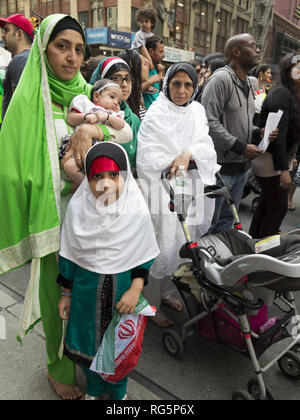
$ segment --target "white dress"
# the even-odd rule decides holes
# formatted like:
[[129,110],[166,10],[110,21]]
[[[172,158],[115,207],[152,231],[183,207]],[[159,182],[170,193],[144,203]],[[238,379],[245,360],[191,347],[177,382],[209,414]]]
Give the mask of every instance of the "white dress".
[[[137,167],[138,176],[142,184],[145,196],[149,206],[160,252],[151,269],[150,275],[157,279],[161,279],[172,274],[183,261],[179,256],[179,250],[186,241],[179,221],[176,214],[169,211],[168,206],[170,198],[164,189],[160,181],[161,173],[169,164],[185,150],[191,151],[198,168],[192,172],[191,179],[201,179],[202,191],[204,185],[215,184],[215,174],[219,168],[213,143],[208,133],[209,129],[204,109],[198,102],[194,102],[184,107],[177,106],[167,98],[162,91],[159,97],[149,109],[142,123],[138,134]],[[200,238],[209,229],[214,210],[214,200],[202,197],[198,200],[196,217],[192,217],[192,212],[190,211],[187,221],[193,241]]]

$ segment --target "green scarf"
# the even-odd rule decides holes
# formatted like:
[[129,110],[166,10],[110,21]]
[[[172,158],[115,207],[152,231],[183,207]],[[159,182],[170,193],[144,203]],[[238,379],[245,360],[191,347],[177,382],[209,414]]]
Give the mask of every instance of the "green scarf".
[[79,71],[72,81],[64,82],[57,80],[48,65],[45,52],[51,33],[58,22],[67,15],[51,15],[42,21],[39,32],[36,36],[25,68],[7,111],[0,135],[0,188],[2,196],[0,203],[0,275],[23,264],[31,258],[40,258],[59,250],[60,238],[60,172],[56,136],[52,111],[52,100],[64,106],[68,106],[75,95],[82,94],[90,95],[91,86],[87,84]]
[[128,123],[132,130],[133,134],[133,138],[131,142],[123,144],[122,145],[126,151],[128,155],[129,160],[133,173],[135,173],[136,168],[136,164],[137,142],[137,136],[140,125],[140,121],[136,114],[134,114],[127,103],[123,101],[121,105],[121,109],[124,111],[125,115],[124,119]]

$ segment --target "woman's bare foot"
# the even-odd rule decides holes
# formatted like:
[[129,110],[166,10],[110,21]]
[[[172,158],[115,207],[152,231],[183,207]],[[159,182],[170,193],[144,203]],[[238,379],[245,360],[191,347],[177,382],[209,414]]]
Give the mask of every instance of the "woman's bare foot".
[[168,306],[174,310],[178,312],[182,312],[184,308],[182,303],[179,299],[175,299],[175,298],[171,296],[166,296],[168,297],[162,298],[162,303]]
[[56,381],[50,376],[48,370],[46,373],[48,381],[49,381],[50,385],[57,396],[63,400],[77,400],[82,399],[83,395],[83,391],[82,393],[78,387],[76,387],[70,386]]
[[158,310],[155,316],[149,317],[151,321],[157,325],[157,326],[165,328],[166,327],[170,327],[173,323],[173,321],[168,318],[167,317],[161,310]]

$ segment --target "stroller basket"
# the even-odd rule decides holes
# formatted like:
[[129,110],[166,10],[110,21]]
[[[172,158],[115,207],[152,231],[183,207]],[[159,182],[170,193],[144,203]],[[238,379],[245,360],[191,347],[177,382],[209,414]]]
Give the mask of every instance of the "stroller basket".
[[[203,336],[211,341],[220,342],[232,348],[249,356],[244,338],[239,325],[234,314],[227,307],[224,313],[224,305],[219,305],[216,309],[216,300],[206,301],[204,306],[201,300],[204,300],[200,293],[201,287],[196,285],[193,280],[190,285],[188,280],[174,276],[172,280],[180,293],[189,313],[190,318],[195,317],[195,331],[198,335]],[[266,324],[268,313],[266,306],[262,306],[256,314],[248,316],[251,328],[253,345],[258,358],[271,346],[276,343],[291,336],[286,327],[290,324],[291,319],[297,314],[294,308],[290,308],[281,319],[277,318],[275,324],[267,329],[263,332],[259,332],[259,328],[262,323]],[[202,319],[198,320],[196,315],[201,313],[204,315]]]

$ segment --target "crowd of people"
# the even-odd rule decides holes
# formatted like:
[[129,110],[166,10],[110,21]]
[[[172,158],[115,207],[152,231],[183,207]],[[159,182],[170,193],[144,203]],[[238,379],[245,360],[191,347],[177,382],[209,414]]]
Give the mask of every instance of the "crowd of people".
[[[295,54],[286,55],[280,64],[280,83],[270,90],[270,66],[260,66],[260,50],[251,34],[240,34],[228,39],[224,53],[209,54],[202,62],[182,62],[174,64],[165,72],[162,62],[164,55],[164,42],[154,34],[155,14],[142,10],[137,14],[141,30],[137,33],[134,48],[101,60],[89,58],[83,29],[74,18],[64,15],[51,15],[43,20],[36,35],[26,19],[16,14],[7,19],[0,19],[5,47],[12,52],[13,58],[3,83],[3,118],[1,131],[0,180],[2,193],[6,200],[1,200],[0,273],[4,273],[31,261],[31,273],[18,335],[20,341],[37,322],[42,321],[46,339],[47,357],[47,377],[54,391],[63,399],[97,399],[106,391],[112,399],[126,399],[127,376],[114,385],[88,370],[116,309],[123,314],[133,313],[141,293],[158,309],[153,320],[161,328],[174,323],[161,310],[161,302],[178,311],[183,311],[183,304],[176,296],[170,278],[181,262],[178,251],[185,240],[175,214],[168,210],[169,197],[160,184],[161,172],[168,167],[173,178],[182,166],[187,170],[190,161],[195,161],[197,169],[190,171],[190,178],[207,185],[216,184],[215,174],[219,171],[229,186],[238,210],[250,166],[259,180],[262,190],[259,205],[253,217],[250,233],[255,239],[277,234],[288,209],[288,196],[292,181],[290,173],[299,143],[300,57]],[[193,238],[232,229],[233,217],[227,202],[219,196],[215,201],[202,197],[197,204],[202,211],[187,216]],[[259,148],[269,112],[284,111],[279,127],[269,135],[270,145],[265,153]],[[75,363],[81,364],[87,378],[86,394],[76,386]],[[64,345],[64,354],[60,355],[65,320],[69,320]]]

